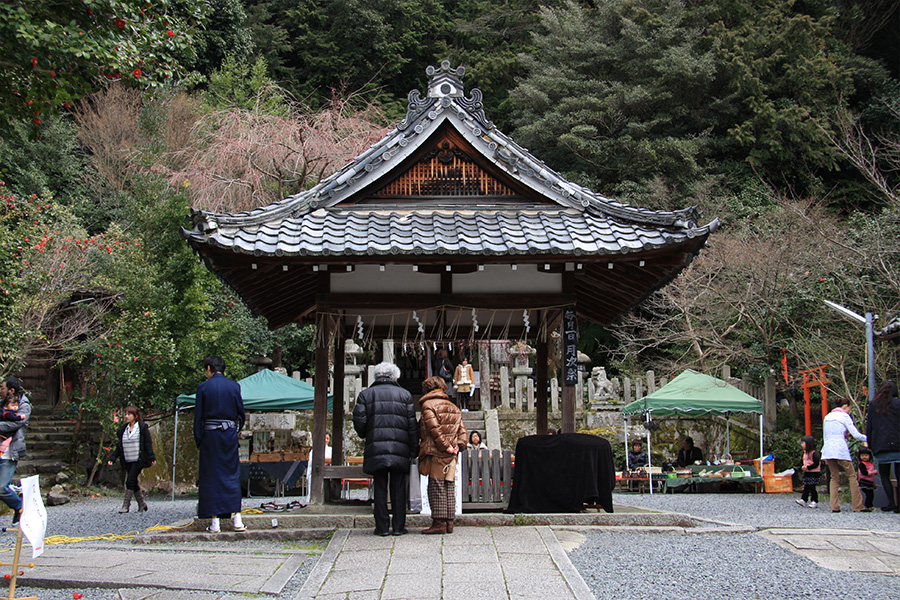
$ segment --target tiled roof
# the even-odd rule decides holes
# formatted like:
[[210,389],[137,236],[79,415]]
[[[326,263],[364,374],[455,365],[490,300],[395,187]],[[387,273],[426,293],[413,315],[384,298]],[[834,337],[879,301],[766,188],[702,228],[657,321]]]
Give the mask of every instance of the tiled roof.
[[[579,312],[597,322],[608,323],[676,276],[701,249],[719,221],[700,226],[697,208],[674,211],[656,211],[629,206],[567,181],[501,132],[484,115],[480,91],[475,88],[467,99],[463,94],[462,68],[452,69],[446,61],[438,69],[428,67],[431,82],[424,98],[417,90],[410,93],[408,114],[391,133],[337,172],[309,190],[264,207],[233,215],[193,211],[194,228],[181,232],[207,265],[237,292],[254,312],[265,316],[274,328],[315,312],[320,291],[316,276],[321,263],[427,262],[463,264],[473,262],[507,262],[506,257],[570,265],[571,257],[581,257],[573,286]],[[503,196],[450,196],[387,198],[376,193],[412,171],[412,167],[448,136],[488,175],[514,192]]]
[[[717,220],[706,227],[698,227],[699,211],[694,207],[678,211],[658,211],[634,207],[613,200],[566,180],[497,129],[484,117],[480,90],[474,89],[469,99],[460,94],[462,67],[451,70],[446,60],[439,69],[429,68],[428,72],[433,78],[428,97],[422,98],[417,89],[410,93],[408,114],[395,130],[343,168],[309,190],[270,205],[234,215],[194,211],[194,231],[184,233],[193,244],[215,243],[224,245],[231,236],[213,233],[215,229],[245,228],[249,234],[255,226],[284,227],[286,235],[296,229],[295,220],[310,218],[310,214],[324,208],[347,209],[340,203],[367,187],[394,174],[394,168],[417,149],[443,123],[449,123],[483,156],[504,174],[559,206],[556,210],[567,209],[583,213],[585,223],[596,224],[605,219],[611,220],[601,229],[614,234],[625,232],[638,239],[645,239],[640,232],[646,228],[664,228],[694,236],[707,234],[717,226]],[[247,235],[236,235],[232,238],[241,245],[242,252],[251,241]],[[598,253],[608,253],[615,242],[596,244]],[[455,80],[451,90],[444,95],[434,89]],[[272,244],[252,241],[255,248],[264,251]],[[355,254],[354,247],[348,245],[347,254]],[[490,241],[486,239],[476,243],[476,248]],[[458,228],[462,223],[447,224]],[[627,231],[630,224],[635,231]]]
[[502,211],[375,211],[361,209],[336,211],[320,209],[299,217],[289,217],[251,227],[219,226],[204,236],[207,244],[255,255],[287,256],[478,255],[599,255],[622,254],[659,248],[689,240],[697,234],[696,230],[670,231],[629,223],[621,223],[592,213],[569,210],[542,211],[538,210],[508,212]]

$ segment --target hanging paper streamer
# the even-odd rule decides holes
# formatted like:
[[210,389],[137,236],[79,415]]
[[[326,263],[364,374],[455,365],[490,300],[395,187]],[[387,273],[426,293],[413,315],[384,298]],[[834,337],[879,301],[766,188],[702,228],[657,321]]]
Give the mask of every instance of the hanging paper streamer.
[[475,308],[472,308],[472,314],[473,330],[476,334],[479,330],[479,326],[477,316],[477,312]]
[[358,338],[359,340],[363,340],[364,336],[364,325],[361,316],[358,316],[357,319]]
[[525,337],[527,338],[528,334],[530,331],[530,323],[528,310],[524,310],[523,313],[523,317],[525,333]]
[[418,316],[416,311],[413,311],[412,316],[413,320],[418,324],[418,332],[424,335],[425,331],[424,325]]

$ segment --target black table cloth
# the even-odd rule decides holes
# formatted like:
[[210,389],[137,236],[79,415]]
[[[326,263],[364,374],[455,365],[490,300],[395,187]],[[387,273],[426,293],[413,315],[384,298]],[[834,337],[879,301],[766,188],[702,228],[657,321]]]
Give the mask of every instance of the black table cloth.
[[507,513],[520,513],[580,512],[586,504],[600,504],[608,514],[613,512],[612,493],[615,483],[615,473],[611,447],[607,440],[588,434],[564,434],[560,435],[537,435],[520,438],[516,447],[512,490]]

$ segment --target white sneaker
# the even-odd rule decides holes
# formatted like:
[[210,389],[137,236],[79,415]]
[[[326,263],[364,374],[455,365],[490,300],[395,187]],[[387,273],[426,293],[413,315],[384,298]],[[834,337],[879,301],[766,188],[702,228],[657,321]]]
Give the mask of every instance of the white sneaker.
[[796,503],[801,506],[807,506],[807,503],[803,500],[798,498],[798,499],[795,500]]
[[807,505],[808,508],[816,508],[817,506],[817,502],[813,501],[810,501]]

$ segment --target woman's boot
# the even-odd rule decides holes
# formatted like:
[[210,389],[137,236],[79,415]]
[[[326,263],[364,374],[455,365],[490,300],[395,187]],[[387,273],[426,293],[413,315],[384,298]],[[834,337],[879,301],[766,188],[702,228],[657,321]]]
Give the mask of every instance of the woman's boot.
[[142,492],[139,487],[138,489],[134,491],[134,496],[138,504],[138,512],[145,512],[149,509],[143,497]]
[[453,519],[447,519],[446,522],[446,532],[449,533],[453,533],[454,526],[454,522]]
[[123,505],[118,512],[121,513],[128,513],[130,509],[130,505],[132,498],[133,494],[133,490],[126,490],[125,493]]
[[426,529],[421,532],[423,534],[442,534],[447,533],[447,521],[443,519],[433,519],[430,527]]

